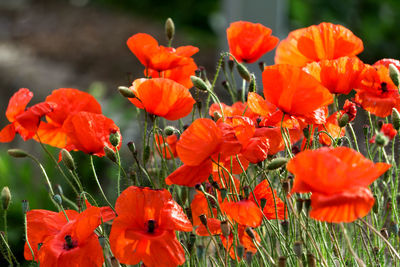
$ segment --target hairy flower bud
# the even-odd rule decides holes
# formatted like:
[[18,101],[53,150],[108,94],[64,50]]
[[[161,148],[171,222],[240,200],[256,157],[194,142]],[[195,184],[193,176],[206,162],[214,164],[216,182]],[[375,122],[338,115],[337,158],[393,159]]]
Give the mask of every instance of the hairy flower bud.
[[2,188],[1,195],[2,206],[3,210],[8,210],[11,199],[11,194],[9,188],[6,186]]
[[28,153],[20,149],[10,149],[7,151],[9,155],[16,158],[20,158],[27,157],[28,155]]
[[251,78],[250,72],[248,70],[243,64],[239,63],[237,63],[237,69],[240,76],[245,80],[249,82],[250,82]]
[[194,86],[200,90],[204,91],[208,91],[210,90],[206,83],[200,78],[196,76],[192,76],[190,77],[192,82]]
[[393,108],[392,111],[392,122],[394,129],[396,129],[398,132],[400,129],[400,114],[396,108]]
[[107,158],[108,158],[115,163],[117,162],[117,157],[115,151],[107,146],[105,146],[104,149],[105,154]]
[[69,170],[74,171],[76,167],[75,164],[74,160],[71,154],[65,149],[61,149],[62,162],[64,163],[64,164]]
[[280,158],[276,158],[272,160],[271,161],[268,165],[267,168],[269,170],[274,170],[280,168],[285,165],[288,161],[288,159],[286,158],[278,157]]
[[176,131],[177,133],[177,129],[175,127],[171,126],[167,126],[164,128],[164,132],[166,136],[168,136],[173,135]]
[[222,221],[221,224],[220,228],[221,227],[222,234],[223,234],[225,238],[229,238],[228,237],[230,234],[230,226],[228,222],[229,221]]
[[170,18],[168,18],[165,23],[165,32],[167,39],[169,42],[172,41],[173,38],[175,33],[175,26],[173,20]]
[[129,98],[134,98],[136,97],[133,91],[131,90],[127,87],[123,86],[119,86],[118,89],[119,93],[124,97]]
[[400,81],[400,73],[396,66],[392,64],[389,64],[389,75],[394,84],[398,87],[399,87]]
[[109,140],[112,146],[117,147],[118,147],[121,141],[121,136],[119,132],[120,131],[115,131],[110,134]]

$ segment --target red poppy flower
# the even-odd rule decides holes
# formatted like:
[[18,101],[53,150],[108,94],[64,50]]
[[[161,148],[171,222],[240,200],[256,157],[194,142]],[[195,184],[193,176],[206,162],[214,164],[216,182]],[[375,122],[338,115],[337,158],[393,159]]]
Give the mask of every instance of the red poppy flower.
[[374,163],[366,158],[361,154],[347,147],[338,147],[333,149],[329,148],[321,148],[317,150],[307,150],[299,153],[287,163],[287,169],[296,176],[291,193],[312,193],[311,200],[311,208],[310,216],[316,220],[330,222],[351,222],[368,214],[374,203],[374,199],[371,192],[368,187],[372,182],[388,170],[392,165],[384,163]]
[[129,100],[138,108],[146,110],[148,113],[162,117],[168,120],[176,120],[184,117],[190,113],[195,102],[189,91],[182,85],[168,79],[160,78],[156,78],[154,79],[141,79],[135,80],[130,88],[135,94],[136,98],[130,98]]
[[[71,210],[65,211],[69,221],[66,218],[62,211],[58,213],[44,210],[32,210],[27,213],[27,227],[28,239],[31,247],[34,252],[35,259],[42,266],[100,266],[104,263],[103,252],[97,236],[94,231],[101,223],[113,218],[116,216],[102,216],[101,209],[96,207],[90,207],[81,213]],[[26,243],[24,253],[25,259],[29,260],[33,260],[32,255]]]
[[322,60],[319,62],[315,62],[308,64],[305,68],[305,70],[318,80],[333,94],[348,94],[353,89],[357,88],[359,81],[360,76],[364,67],[363,62],[356,57],[343,57],[333,60]]
[[[248,117],[255,121],[258,116],[253,112],[252,111],[247,104],[247,103],[240,102],[236,102],[231,106],[225,105],[227,104],[221,103],[221,104],[223,111],[225,117],[242,116]],[[214,103],[210,106],[209,111],[209,115],[214,118],[214,113],[216,112],[221,116],[222,116],[221,112],[220,107],[217,103]]]
[[220,205],[221,209],[234,221],[242,225],[245,225],[251,227],[257,227],[261,225],[262,219],[262,212],[258,206],[253,201],[249,200],[242,200],[237,202],[225,202]]
[[[281,128],[279,127],[263,127],[261,128],[257,128],[254,137],[263,137],[268,139],[269,145],[268,155],[274,155],[279,152],[284,150],[285,148],[285,143],[282,137]],[[298,128],[289,128],[290,141],[292,145],[293,144],[300,140],[300,139],[303,135],[302,129]]]
[[[341,112],[342,111],[339,111],[332,114],[332,115],[327,118],[326,123],[322,125],[318,125],[318,131],[327,131],[334,139],[345,136],[345,128],[341,128],[338,123],[338,119],[340,118]],[[332,139],[325,133],[319,133],[319,142],[324,145],[329,146],[332,144]]]
[[156,134],[155,137],[155,141],[156,151],[160,154],[166,159],[176,158],[177,157],[176,146],[178,139],[178,135],[174,134],[164,137],[160,134]]
[[351,57],[355,56],[363,51],[363,42],[348,29],[342,26],[324,22],[318,25],[314,25],[307,28],[302,28],[290,33],[288,37],[279,44],[276,51],[275,62],[277,64],[289,64],[301,67],[312,61],[328,60],[335,59],[346,56]]
[[187,57],[188,59],[187,63],[184,65],[176,67],[171,69],[165,70],[160,72],[156,70],[150,69],[144,71],[145,75],[154,78],[165,78],[170,79],[180,84],[181,84],[187,88],[193,87],[190,77],[191,76],[195,75],[195,72],[198,68],[194,60],[190,57],[199,51],[198,47],[187,46],[185,47],[181,47],[176,49],[176,54],[183,57]]
[[182,55],[187,55],[188,51],[199,50],[196,48],[191,46],[181,47],[176,49],[168,47],[159,46],[157,41],[151,36],[147,34],[143,33],[138,33],[129,38],[127,42],[128,47],[145,67],[159,72],[183,66],[191,63],[191,58]]
[[355,119],[357,112],[356,104],[355,103],[348,100],[346,100],[343,106],[342,114],[347,114],[349,118],[349,122],[353,121]]
[[110,243],[111,249],[117,259],[122,263],[131,265],[135,265],[142,261],[146,266],[173,266],[182,265],[185,261],[185,255],[182,247],[176,236],[175,231],[192,231],[192,226],[181,208],[172,198],[171,194],[166,189],[156,190],[131,186],[124,190],[118,198],[115,207],[118,216],[114,221],[111,229],[110,238]]
[[390,79],[388,67],[386,67],[385,61],[379,61],[372,66],[366,65],[362,74],[361,75],[361,81],[357,89],[357,93],[355,96],[355,102],[361,105],[362,108],[379,117],[386,117],[390,115],[393,108],[400,108],[400,96],[397,88]]
[[41,122],[38,131],[39,138],[35,138],[36,140],[41,142],[55,147],[62,148],[66,146],[67,137],[65,132],[63,129],[63,125],[69,115],[70,116],[76,114],[77,112],[84,111],[92,113],[100,114],[102,113],[101,106],[93,96],[85,92],[70,88],[62,88],[55,90],[46,98],[46,102],[51,102],[57,105],[54,110],[46,115],[47,122]]
[[297,67],[289,65],[273,65],[265,68],[262,75],[263,78],[264,94],[266,100],[279,108],[283,112],[294,116],[307,117],[313,117],[313,112],[319,108],[323,107],[333,102],[333,98],[329,91],[317,81],[314,77]]
[[32,138],[36,134],[41,118],[53,110],[56,106],[56,104],[43,102],[35,105],[27,109],[26,108],[27,105],[33,97],[33,93],[28,90],[30,89],[22,88],[12,96],[9,102],[6,112],[6,116],[10,123],[6,126],[0,131],[0,142],[11,142],[14,138],[16,133],[20,134],[24,141]]
[[111,133],[119,132],[119,128],[115,125],[113,121],[101,114],[90,113],[82,111],[68,117],[63,126],[63,130],[67,135],[67,144],[65,148],[68,150],[79,150],[85,153],[95,155],[100,157],[105,155],[104,148],[106,146],[113,148],[109,140],[109,137]]
[[[278,196],[276,190],[272,190],[267,180],[264,180],[255,187],[253,191],[254,195],[250,192],[249,199],[255,202],[255,198],[260,206],[261,204],[261,200],[264,199],[266,204],[262,210],[266,218],[270,220],[274,219],[285,220],[285,207],[284,203]],[[286,211],[286,217],[287,215],[287,209]]]
[[266,53],[272,50],[277,44],[279,40],[277,37],[271,35],[272,31],[271,29],[262,25],[262,24],[243,21],[239,21],[230,24],[230,27],[226,30],[227,34],[228,43],[231,54],[240,62],[252,63],[256,61]]
[[[384,124],[381,126],[380,133],[381,133],[385,136],[390,140],[393,140],[394,138],[397,134],[397,129],[396,131],[391,123],[386,123],[388,124]],[[368,141],[371,143],[375,143],[376,137],[376,135],[374,135],[371,140]]]

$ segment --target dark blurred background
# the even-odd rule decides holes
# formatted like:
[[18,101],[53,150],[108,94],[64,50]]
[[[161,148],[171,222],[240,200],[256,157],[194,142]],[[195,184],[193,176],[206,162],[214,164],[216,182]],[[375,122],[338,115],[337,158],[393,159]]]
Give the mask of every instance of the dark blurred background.
[[[137,138],[140,124],[132,106],[116,92],[118,85],[129,85],[129,80],[143,76],[143,67],[126,46],[126,40],[135,33],[144,32],[153,36],[165,46],[164,23],[167,17],[173,18],[177,32],[172,46],[193,45],[199,47],[200,51],[194,58],[198,65],[205,66],[210,77],[214,74],[218,54],[227,48],[225,31],[230,22],[242,19],[263,24],[273,29],[274,34],[282,39],[291,30],[326,21],[344,25],[364,41],[365,50],[360,56],[367,64],[386,57],[400,59],[400,35],[397,28],[400,14],[400,1],[396,0],[285,0],[219,0],[154,0],[148,1],[134,0],[0,0],[0,128],[6,125],[5,111],[10,96],[23,86],[30,89],[36,94],[32,103],[42,101],[55,88],[70,87],[91,92],[102,104],[104,114],[112,118],[121,129],[126,142]],[[0,144],[0,186],[9,186],[13,196],[9,218],[9,239],[17,258],[22,262],[23,237],[23,223],[20,203],[22,199],[28,199],[32,208],[54,209],[48,200],[41,175],[33,163],[25,159],[10,158],[6,152],[7,148],[14,147],[24,148],[41,157],[50,175],[63,185],[59,174],[49,159],[41,155],[41,148],[35,141],[22,142],[18,136],[11,144]],[[99,159],[95,162],[103,167],[99,171],[103,177],[102,184],[114,183],[116,169],[108,165],[107,159]],[[91,176],[84,170],[88,158],[80,153],[73,153],[79,160],[81,176]],[[97,195],[92,180],[87,180],[83,183]],[[263,59],[273,65],[273,52]],[[111,199],[115,200],[115,192],[110,188]],[[53,149],[53,153],[57,156],[57,150]],[[1,267],[6,262],[0,261]],[[0,223],[0,231],[4,225]]]

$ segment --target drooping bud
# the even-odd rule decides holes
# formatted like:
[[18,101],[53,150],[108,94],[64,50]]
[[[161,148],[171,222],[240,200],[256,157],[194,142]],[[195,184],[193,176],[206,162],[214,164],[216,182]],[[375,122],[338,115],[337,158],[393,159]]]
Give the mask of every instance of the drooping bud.
[[196,76],[192,76],[190,77],[192,82],[194,86],[200,90],[204,91],[208,91],[210,90],[206,83],[200,78]]
[[226,81],[224,81],[221,83],[224,89],[229,92],[230,88],[230,86],[229,82],[225,80]]
[[400,129],[400,114],[396,108],[393,108],[392,111],[392,122],[394,129],[396,129],[398,132]]
[[260,68],[261,72],[263,72],[265,68],[266,65],[265,62],[261,61],[259,63],[258,61],[259,70]]
[[171,126],[167,126],[164,128],[164,132],[166,136],[168,136],[173,135],[176,131],[177,133],[177,129],[175,127]]
[[64,164],[69,170],[74,171],[76,167],[75,164],[74,160],[71,154],[65,149],[61,149],[62,162],[64,163]]
[[135,157],[137,154],[136,146],[135,146],[134,142],[130,141],[132,142],[128,142],[127,145],[129,150],[130,150]]
[[28,156],[28,153],[20,149],[10,149],[7,151],[10,156],[17,158],[23,158]]
[[382,228],[380,231],[381,235],[386,239],[388,239],[389,235],[387,229],[386,228]]
[[3,210],[8,210],[11,199],[11,194],[9,188],[6,186],[2,188],[1,195],[2,206]]
[[104,149],[105,154],[107,158],[109,158],[112,162],[116,163],[117,161],[117,157],[115,151],[107,146],[105,146]]
[[284,256],[280,256],[278,260],[278,267],[285,267],[286,265],[287,258]]
[[224,220],[226,221],[222,221],[220,226],[221,228],[222,234],[223,234],[225,238],[229,238],[228,237],[230,234],[230,227],[228,221]]
[[62,198],[59,194],[55,194],[53,197],[53,199],[57,204],[61,205],[62,203]]
[[343,115],[339,117],[338,122],[339,127],[343,128],[344,127],[348,124],[349,120],[349,117],[347,113],[344,113]]
[[296,256],[300,259],[302,258],[303,248],[303,242],[301,241],[296,241],[293,246],[293,250]]
[[28,200],[22,200],[22,210],[25,215],[29,210],[29,204]]
[[124,97],[129,98],[134,98],[136,97],[133,91],[127,87],[123,86],[119,86],[118,89],[119,93]]
[[282,184],[282,188],[286,196],[289,192],[290,190],[290,181],[287,179],[286,179],[281,182]]
[[165,23],[165,32],[167,39],[168,42],[171,42],[174,37],[175,31],[175,26],[173,20],[170,18],[168,18]]
[[240,76],[245,80],[249,82],[250,82],[251,78],[250,72],[247,69],[243,64],[239,63],[237,63],[237,69]]
[[389,138],[385,136],[385,134],[381,132],[380,132],[376,134],[375,138],[375,142],[378,146],[382,147],[386,146],[389,142]]
[[207,216],[205,214],[201,214],[199,217],[200,220],[203,225],[207,228]]
[[252,73],[251,75],[251,79],[248,87],[248,92],[255,92],[257,91],[257,87],[255,77]]
[[213,118],[216,123],[221,117],[222,119],[222,115],[217,111],[216,110],[213,114]]
[[389,75],[394,84],[398,87],[399,87],[400,81],[400,73],[396,66],[392,64],[389,64]]
[[288,159],[286,158],[278,157],[280,158],[276,158],[272,160],[271,161],[268,165],[267,168],[269,170],[274,170],[280,168],[285,165],[288,161]]
[[197,183],[194,187],[195,187],[195,189],[199,191],[204,192],[204,188],[202,184],[201,183]]
[[115,131],[110,134],[109,140],[112,146],[117,147],[118,147],[121,141],[121,136],[119,132],[120,131]]

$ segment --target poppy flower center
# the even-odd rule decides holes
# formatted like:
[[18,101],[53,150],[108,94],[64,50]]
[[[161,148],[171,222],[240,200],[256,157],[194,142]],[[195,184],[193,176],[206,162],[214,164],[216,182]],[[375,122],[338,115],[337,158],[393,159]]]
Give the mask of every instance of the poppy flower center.
[[387,83],[386,82],[382,82],[381,84],[381,88],[380,88],[382,92],[383,93],[384,93],[388,92]]
[[156,221],[154,220],[149,220],[147,223],[147,232],[150,233],[154,233],[154,231],[156,227]]
[[64,248],[65,250],[69,250],[77,246],[77,241],[74,241],[70,235],[67,235],[63,238],[65,239]]

